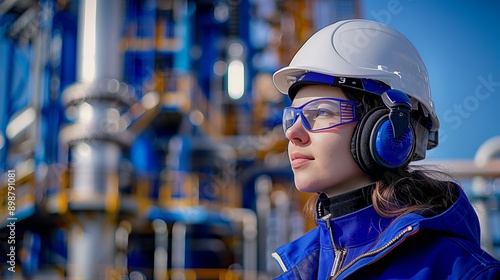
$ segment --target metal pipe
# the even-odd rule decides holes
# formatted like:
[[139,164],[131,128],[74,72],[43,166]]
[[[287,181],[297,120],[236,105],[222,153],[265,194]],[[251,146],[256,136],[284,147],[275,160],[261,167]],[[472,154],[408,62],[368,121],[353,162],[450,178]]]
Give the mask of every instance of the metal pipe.
[[118,0],[109,1],[87,0],[81,0],[79,7],[78,40],[77,81],[85,83],[87,82],[91,83],[98,80],[107,79],[113,79],[122,80],[122,55],[120,51],[121,33],[122,22],[124,15],[124,1]]
[[482,167],[486,165],[490,160],[499,155],[500,155],[500,136],[495,136],[485,141],[478,149],[475,155],[474,160],[475,164],[479,167]]
[[125,220],[120,223],[119,227],[115,230],[115,245],[116,249],[115,260],[115,271],[120,275],[128,275],[128,256],[129,240],[132,227],[131,223]]
[[68,261],[67,265],[68,279],[73,280],[82,280],[109,279],[111,270],[113,269],[114,255],[114,238],[116,225],[108,220],[106,216],[101,213],[95,212],[79,212],[76,223],[71,224],[68,234]]
[[272,178],[267,175],[259,175],[255,181],[256,205],[256,210],[258,222],[258,233],[259,231],[258,240],[259,248],[261,249],[258,253],[258,268],[262,270],[264,269],[268,272],[272,269],[271,266],[272,260],[270,260],[271,253],[274,248],[275,243],[269,245],[269,229],[267,226],[269,218],[270,218],[271,206],[270,194],[272,190]]
[[[482,176],[475,176],[472,180],[472,193],[479,198],[473,201],[474,206],[476,207],[481,228],[481,245],[485,250],[494,255],[494,248],[490,222],[491,209],[487,205],[487,199],[497,199],[495,198],[490,198],[491,195],[495,195],[494,187],[488,188],[488,177]],[[485,167],[496,157],[500,154],[500,136],[495,136],[484,142],[478,149],[474,158],[474,164],[481,169]]]
[[171,263],[173,271],[172,279],[186,279],[185,271],[186,261],[186,243],[187,225],[182,222],[178,221],[173,224],[172,229],[172,259]]
[[168,259],[168,230],[167,225],[164,220],[156,219],[152,223],[155,235],[155,240],[154,263],[154,279],[161,280],[168,279],[168,265],[167,267]]
[[122,76],[122,55],[120,51],[121,31],[125,1],[117,0],[110,1],[88,0],[80,0],[77,40],[77,83],[65,90],[63,97],[67,117],[74,122],[60,130],[61,141],[68,150],[71,157],[71,175],[69,185],[69,209],[76,218],[70,226],[68,234],[68,279],[109,279],[115,269],[115,234],[117,229],[116,212],[120,210],[118,189],[119,167],[123,152],[130,144],[132,136],[125,131],[120,131],[120,115],[135,102],[132,88],[121,82]]

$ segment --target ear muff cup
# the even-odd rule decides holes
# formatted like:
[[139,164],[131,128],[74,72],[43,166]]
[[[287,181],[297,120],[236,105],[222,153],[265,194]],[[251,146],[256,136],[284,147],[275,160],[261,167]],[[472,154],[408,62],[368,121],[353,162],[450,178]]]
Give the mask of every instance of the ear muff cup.
[[374,180],[382,179],[384,171],[396,169],[410,162],[414,147],[414,135],[410,125],[405,133],[397,139],[393,139],[392,127],[389,120],[389,109],[379,107],[371,110],[359,121],[354,131],[351,143],[351,152],[355,161],[362,171],[370,175]]

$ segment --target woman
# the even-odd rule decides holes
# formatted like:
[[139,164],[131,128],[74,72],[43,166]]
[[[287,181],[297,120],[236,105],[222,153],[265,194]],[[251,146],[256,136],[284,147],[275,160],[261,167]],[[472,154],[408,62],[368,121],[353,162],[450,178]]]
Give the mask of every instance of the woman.
[[479,243],[480,230],[477,216],[461,187],[442,174],[416,169],[410,162],[425,158],[426,151],[437,146],[439,123],[430,94],[427,71],[416,49],[403,35],[385,25],[365,20],[347,20],[330,25],[315,33],[299,50],[289,65],[274,74],[274,81],[277,88],[292,99],[292,107],[285,108],[283,116],[284,133],[289,140],[288,151],[296,187],[301,191],[319,194],[315,204],[317,227],[296,240],[279,248],[273,256],[284,271],[277,279],[500,279],[500,262],[481,249]]

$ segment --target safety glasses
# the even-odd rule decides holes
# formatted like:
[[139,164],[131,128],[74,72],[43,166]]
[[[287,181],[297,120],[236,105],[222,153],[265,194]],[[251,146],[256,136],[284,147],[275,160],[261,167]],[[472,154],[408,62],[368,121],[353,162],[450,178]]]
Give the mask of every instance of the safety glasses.
[[312,132],[329,129],[341,125],[353,122],[358,120],[355,110],[358,103],[352,101],[334,98],[317,98],[309,101],[299,107],[285,107],[283,115],[283,129],[286,135],[287,130],[297,121],[300,116],[303,125],[307,130]]

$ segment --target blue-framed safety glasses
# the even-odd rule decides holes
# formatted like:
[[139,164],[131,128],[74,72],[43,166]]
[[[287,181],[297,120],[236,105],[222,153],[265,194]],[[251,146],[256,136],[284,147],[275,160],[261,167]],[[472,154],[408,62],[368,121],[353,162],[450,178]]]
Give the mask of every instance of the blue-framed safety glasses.
[[290,127],[297,121],[300,116],[303,125],[307,130],[312,132],[329,129],[334,127],[353,122],[358,120],[355,109],[358,104],[357,102],[335,98],[318,98],[309,101],[299,107],[285,107],[283,114],[283,129],[285,134]]

